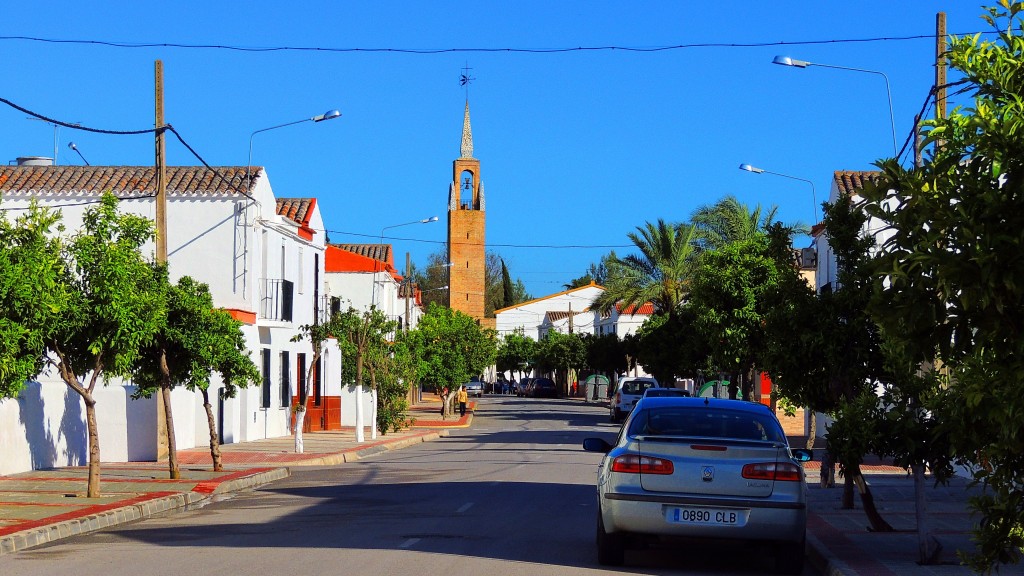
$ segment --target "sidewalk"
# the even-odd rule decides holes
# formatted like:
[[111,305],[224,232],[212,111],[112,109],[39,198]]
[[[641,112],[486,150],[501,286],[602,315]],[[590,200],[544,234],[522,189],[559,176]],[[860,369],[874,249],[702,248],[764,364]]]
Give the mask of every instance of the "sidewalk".
[[101,468],[101,498],[85,499],[88,470],[86,466],[41,470],[0,477],[0,556],[71,536],[91,532],[199,503],[215,495],[240,491],[287,477],[291,467],[335,465],[447,436],[446,428],[468,426],[472,418],[471,411],[463,418],[444,420],[420,417],[421,408],[411,414],[416,420],[414,427],[398,432],[392,432],[371,441],[367,430],[364,443],[355,442],[355,428],[304,434],[304,454],[295,454],[292,436],[221,445],[224,472],[213,472],[209,447],[178,450],[181,480],[169,480],[167,462],[104,463]]

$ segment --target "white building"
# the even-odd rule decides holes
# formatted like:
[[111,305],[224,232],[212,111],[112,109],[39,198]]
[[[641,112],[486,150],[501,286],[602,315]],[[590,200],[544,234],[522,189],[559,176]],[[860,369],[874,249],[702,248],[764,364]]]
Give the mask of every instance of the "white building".
[[591,303],[605,289],[591,282],[590,285],[568,290],[501,309],[495,311],[497,332],[500,338],[507,334],[519,331],[531,339],[540,340],[548,330],[557,329],[561,332],[569,333],[569,318],[573,320],[573,333],[594,333],[594,314],[590,309]]
[[[291,342],[302,325],[311,324],[326,313],[330,295],[325,279],[325,248],[324,225],[315,199],[276,199],[264,170],[256,167],[248,178],[245,167],[167,167],[167,248],[171,281],[186,275],[209,285],[215,303],[240,320],[252,359],[264,374],[264,382],[226,400],[218,393],[222,386],[215,376],[210,397],[218,399],[215,411],[221,440],[229,443],[291,434],[291,406],[298,401],[298,386],[314,356],[309,341]],[[0,401],[0,475],[40,468],[83,464],[87,461],[85,413],[81,399],[52,372],[29,384],[18,398]],[[25,209],[31,200],[61,210],[69,234],[80,228],[83,212],[107,190],[122,199],[119,209],[154,219],[155,169],[151,167],[55,166],[0,166],[0,210]],[[158,450],[156,401],[130,399],[135,386],[118,380],[95,392],[103,461],[143,461],[156,459]],[[341,388],[341,355],[336,342],[330,339],[324,347],[306,421],[309,430],[339,428],[341,408],[353,394]],[[172,394],[178,449],[208,445],[206,418],[199,395],[180,388]],[[152,243],[143,250],[150,256],[155,249]]]

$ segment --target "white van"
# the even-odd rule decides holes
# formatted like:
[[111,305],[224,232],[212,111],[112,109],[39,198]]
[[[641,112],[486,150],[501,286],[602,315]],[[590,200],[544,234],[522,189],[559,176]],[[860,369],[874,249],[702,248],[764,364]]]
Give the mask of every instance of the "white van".
[[620,422],[624,420],[638,400],[642,397],[646,389],[651,388],[662,387],[654,377],[639,377],[625,376],[619,378],[611,394],[609,404],[610,418],[612,422]]

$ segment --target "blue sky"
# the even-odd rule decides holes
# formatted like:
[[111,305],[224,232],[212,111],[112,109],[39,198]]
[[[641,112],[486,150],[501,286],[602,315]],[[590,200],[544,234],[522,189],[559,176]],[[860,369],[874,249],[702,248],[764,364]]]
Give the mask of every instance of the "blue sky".
[[[889,110],[882,76],[821,68],[795,69],[770,64],[778,53],[813,62],[882,71],[889,77],[898,142],[902,145],[933,81],[934,39],[749,47],[701,47],[648,52],[587,50],[558,53],[456,52],[437,53],[294,51],[256,52],[175,48],[117,48],[91,44],[0,39],[0,54],[7,67],[0,95],[40,114],[97,128],[128,130],[153,126],[153,62],[163,60],[166,118],[211,165],[245,165],[251,132],[340,108],[344,117],[320,124],[305,123],[256,135],[252,163],[265,166],[278,197],[317,197],[332,242],[374,242],[385,226],[438,215],[440,222],[388,230],[399,256],[408,250],[419,264],[444,245],[448,183],[459,148],[465,93],[458,78],[467,63],[475,79],[469,93],[475,148],[487,197],[487,240],[534,297],[555,292],[615,246],[628,246],[627,233],[649,220],[685,221],[695,209],[731,193],[747,204],[777,205],[782,221],[812,221],[811,187],[802,181],[738,171],[740,162],[813,181],[819,203],[826,198],[835,169],[863,170],[893,151]],[[946,11],[949,33],[988,31],[976,2],[878,1],[838,2],[627,2],[581,1],[451,2],[345,2],[44,2],[2,14],[0,36],[138,43],[210,44],[243,47],[284,47],[426,49],[540,49],[609,46],[640,48],[704,43],[735,44],[863,39],[934,34],[936,11]],[[100,136],[61,128],[58,135],[58,163],[81,164],[69,141],[94,165],[143,165],[153,163],[152,137]],[[0,104],[0,161],[28,155],[53,156],[54,128]],[[168,144],[169,164],[199,164],[173,139]]]

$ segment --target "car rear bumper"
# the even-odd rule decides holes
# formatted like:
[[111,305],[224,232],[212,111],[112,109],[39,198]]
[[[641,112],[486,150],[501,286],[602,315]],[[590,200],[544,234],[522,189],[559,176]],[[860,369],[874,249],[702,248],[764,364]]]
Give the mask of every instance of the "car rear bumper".
[[[807,512],[806,503],[750,499],[731,499],[661,495],[606,493],[601,502],[601,511],[606,531],[670,536],[798,542],[803,541],[806,528]],[[680,506],[691,507],[703,507],[721,510],[749,511],[746,523],[742,525],[719,525],[670,523],[665,517],[669,510]]]

